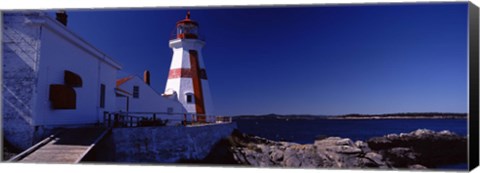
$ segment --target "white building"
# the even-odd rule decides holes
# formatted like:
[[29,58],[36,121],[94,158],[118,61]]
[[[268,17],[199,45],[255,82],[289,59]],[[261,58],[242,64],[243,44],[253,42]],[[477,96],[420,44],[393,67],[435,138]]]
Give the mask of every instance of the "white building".
[[182,121],[183,115],[181,114],[187,113],[185,109],[181,103],[176,98],[172,97],[163,96],[155,91],[150,85],[150,76],[148,71],[145,71],[144,77],[142,80],[140,77],[132,75],[124,78],[118,79],[116,83],[116,112],[129,112],[129,115],[135,115],[142,116],[143,113],[148,114],[152,114],[156,112],[157,118],[163,119],[176,120],[175,122]]
[[207,77],[206,70],[201,51],[205,43],[203,40],[199,39],[198,32],[198,23],[190,19],[190,14],[189,11],[185,19],[180,21],[176,25],[177,33],[175,38],[169,41],[169,46],[173,49],[173,54],[168,79],[166,84],[165,93],[167,95],[176,95],[178,99],[184,106],[189,113],[193,113],[201,115],[215,115]]
[[22,149],[26,149],[39,139],[43,138],[43,132],[54,127],[76,126],[81,125],[99,123],[103,121],[103,111],[115,111],[115,84],[117,72],[121,67],[118,63],[75,34],[66,27],[66,13],[57,14],[57,19],[63,22],[63,24],[42,12],[3,12],[3,19],[2,41],[3,53],[2,61],[3,65],[2,95],[3,107],[3,133],[5,138],[14,145]]
[[[104,112],[146,112],[159,113],[158,118],[173,119],[169,114],[181,115],[174,118],[180,121],[186,118],[190,122],[194,117],[181,116],[182,113],[213,115],[213,107],[201,50],[205,43],[196,37],[198,24],[188,18],[177,23],[177,38],[170,40],[170,46],[174,51],[165,94],[157,93],[150,85],[150,76],[147,71],[143,79],[136,76],[131,76],[117,80],[117,73],[122,67],[111,58],[75,34],[67,28],[67,15],[63,12],[58,12],[55,20],[42,12],[34,12],[3,12],[2,48],[3,52],[2,97],[3,107],[2,111],[3,133],[5,139],[12,144],[20,149],[26,149],[49,134],[52,129],[59,127],[75,127],[103,123]],[[215,117],[200,116],[200,121],[207,122],[215,122]]]

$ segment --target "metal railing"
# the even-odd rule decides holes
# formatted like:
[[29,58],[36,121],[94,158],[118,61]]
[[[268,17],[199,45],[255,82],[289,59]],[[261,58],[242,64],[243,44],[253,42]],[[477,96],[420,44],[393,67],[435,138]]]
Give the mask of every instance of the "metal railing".
[[[177,39],[178,37],[176,30],[177,29],[173,30],[170,34],[169,39],[172,40]],[[205,42],[206,40],[206,39],[205,35],[197,33],[195,34],[197,38],[194,38],[200,40],[201,40]]]
[[108,127],[135,127],[158,126],[190,126],[211,124],[228,123],[232,123],[232,118],[229,116],[217,116],[197,114],[185,113],[177,113],[155,112],[104,112],[104,124]]

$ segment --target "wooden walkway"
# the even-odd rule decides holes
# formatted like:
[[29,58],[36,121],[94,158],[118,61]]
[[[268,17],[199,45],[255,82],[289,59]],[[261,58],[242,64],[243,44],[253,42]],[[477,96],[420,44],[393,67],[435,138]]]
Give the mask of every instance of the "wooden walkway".
[[89,127],[87,128],[83,128],[67,129],[61,132],[57,135],[52,136],[40,142],[36,145],[25,151],[22,157],[22,153],[18,155],[18,162],[39,163],[76,163],[80,162],[85,155],[112,129],[107,129],[103,127]]

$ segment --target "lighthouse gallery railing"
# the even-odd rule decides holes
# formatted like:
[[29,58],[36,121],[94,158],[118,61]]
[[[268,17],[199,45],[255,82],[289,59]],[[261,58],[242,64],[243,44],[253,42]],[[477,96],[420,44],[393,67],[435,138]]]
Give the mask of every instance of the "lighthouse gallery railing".
[[104,124],[109,127],[134,127],[157,126],[191,126],[211,124],[226,123],[232,122],[232,117],[228,116],[216,116],[199,114],[183,113],[152,112],[104,112]]

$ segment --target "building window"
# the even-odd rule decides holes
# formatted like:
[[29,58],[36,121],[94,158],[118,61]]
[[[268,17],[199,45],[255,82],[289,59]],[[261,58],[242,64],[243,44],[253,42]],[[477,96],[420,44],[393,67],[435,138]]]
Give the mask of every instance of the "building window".
[[191,93],[187,93],[186,96],[186,102],[189,103],[193,103],[193,94]]
[[100,89],[101,90],[100,93],[100,107],[103,108],[105,107],[105,85],[103,84],[101,84]]
[[139,87],[138,86],[134,86],[133,89],[133,98],[139,98]]
[[174,107],[168,107],[167,109],[167,113],[170,114],[172,114],[174,109],[172,108]]

